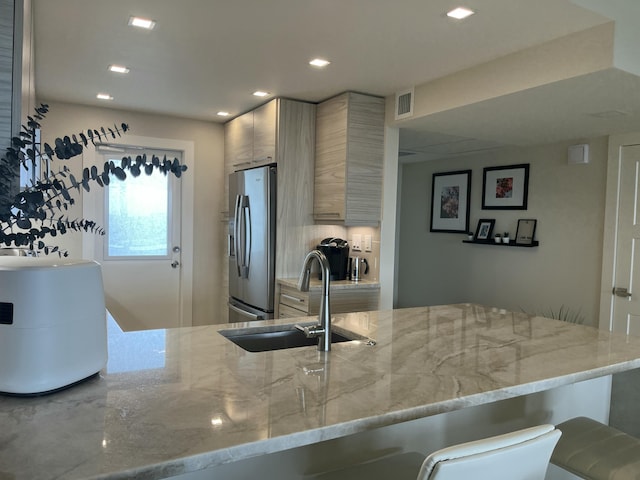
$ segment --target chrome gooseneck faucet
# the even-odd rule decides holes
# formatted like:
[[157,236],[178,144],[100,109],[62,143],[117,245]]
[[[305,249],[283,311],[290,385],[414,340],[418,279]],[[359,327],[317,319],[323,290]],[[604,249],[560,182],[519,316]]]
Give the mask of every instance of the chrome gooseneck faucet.
[[299,330],[303,331],[308,338],[319,337],[318,348],[319,351],[330,351],[331,347],[331,325],[330,302],[330,268],[328,258],[319,250],[312,250],[306,256],[303,263],[303,267],[299,278],[298,285],[299,290],[305,292],[309,290],[309,284],[311,273],[311,267],[313,260],[317,260],[321,267],[322,289],[322,296],[319,313],[319,325],[308,327],[303,327],[296,325]]

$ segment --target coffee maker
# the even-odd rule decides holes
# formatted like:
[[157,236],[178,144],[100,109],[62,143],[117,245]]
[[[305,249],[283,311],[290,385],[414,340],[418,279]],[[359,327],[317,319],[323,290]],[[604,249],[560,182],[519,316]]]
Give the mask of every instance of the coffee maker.
[[349,246],[347,241],[336,237],[329,237],[324,239],[323,239],[317,247],[328,259],[330,268],[330,280],[346,280],[349,268]]

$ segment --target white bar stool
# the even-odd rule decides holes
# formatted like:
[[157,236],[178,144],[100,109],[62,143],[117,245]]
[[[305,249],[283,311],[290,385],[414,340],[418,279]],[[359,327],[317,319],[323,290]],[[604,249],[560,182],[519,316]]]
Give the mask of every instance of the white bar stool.
[[514,432],[462,444],[442,449],[430,454],[427,458],[417,453],[400,454],[305,478],[316,480],[365,480],[386,479],[401,480],[405,479],[434,480],[543,480],[554,448],[562,433],[552,425],[541,425]]

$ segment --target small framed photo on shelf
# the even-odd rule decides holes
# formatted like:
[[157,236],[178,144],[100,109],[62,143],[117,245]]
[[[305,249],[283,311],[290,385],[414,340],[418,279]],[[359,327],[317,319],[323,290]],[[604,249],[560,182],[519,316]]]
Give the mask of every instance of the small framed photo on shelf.
[[433,174],[430,231],[435,232],[466,233],[469,228],[470,196],[471,180],[471,170],[467,170]]
[[516,165],[493,167],[486,167],[483,171],[483,182],[482,209],[527,210],[529,169],[529,164],[520,164]]
[[519,245],[532,245],[534,241],[537,220],[533,219],[519,219],[518,222],[515,244]]
[[474,240],[485,241],[489,240],[491,237],[495,223],[495,219],[479,219]]

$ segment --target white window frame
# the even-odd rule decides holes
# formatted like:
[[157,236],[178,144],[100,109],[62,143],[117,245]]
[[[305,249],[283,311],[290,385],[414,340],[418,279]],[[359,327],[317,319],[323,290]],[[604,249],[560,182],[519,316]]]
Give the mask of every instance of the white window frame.
[[[109,188],[104,188],[104,212],[102,223],[106,231],[104,239],[102,257],[103,261],[125,261],[129,260],[133,261],[156,260],[168,260],[172,258],[172,244],[176,242],[172,234],[174,228],[173,219],[175,214],[180,214],[180,212],[167,211],[167,226],[168,234],[167,236],[166,255],[109,255],[109,248]],[[170,209],[173,205],[173,197],[176,191],[181,195],[181,182],[171,174],[167,174],[168,186],[167,204]],[[162,159],[166,153],[167,158],[172,158],[177,157],[183,163],[183,152],[174,150],[159,150],[151,148],[145,148],[144,151],[150,159],[150,155],[154,154]],[[124,156],[130,156],[133,160],[137,154],[141,152],[139,147],[131,148],[122,147],[124,152],[117,154],[120,158]],[[159,171],[154,171],[153,175],[163,175]],[[98,153],[101,157],[105,157],[105,153]],[[120,181],[115,179],[111,179],[112,183]],[[143,171],[140,175],[146,175]],[[180,243],[179,238],[176,243]]]

